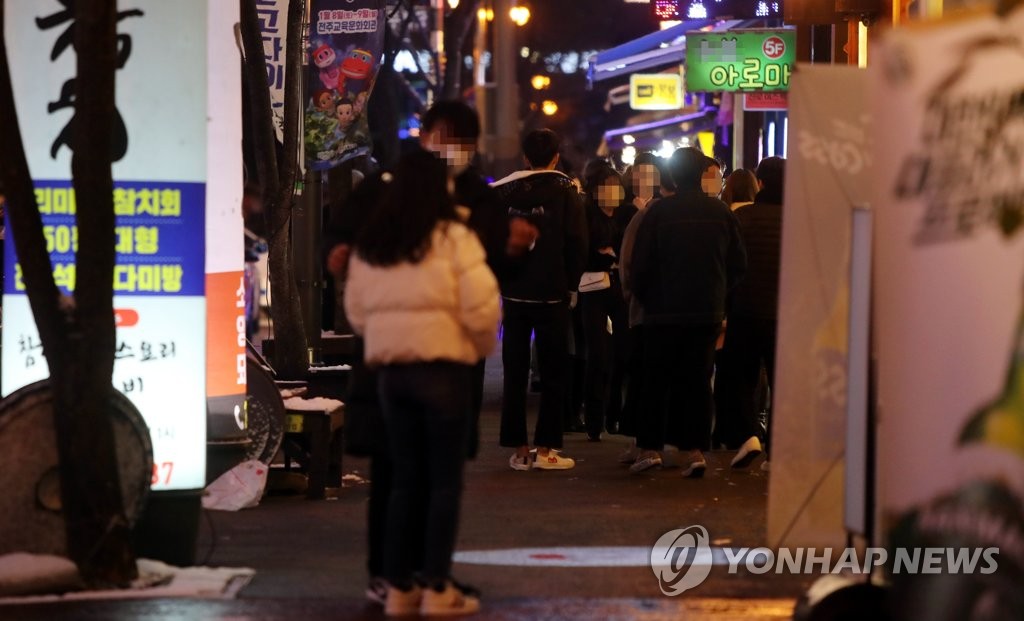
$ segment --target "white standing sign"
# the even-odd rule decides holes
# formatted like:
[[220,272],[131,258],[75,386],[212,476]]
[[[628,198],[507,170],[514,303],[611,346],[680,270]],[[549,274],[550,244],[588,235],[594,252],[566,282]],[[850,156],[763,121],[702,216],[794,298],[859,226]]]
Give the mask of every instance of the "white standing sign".
[[[231,81],[219,85],[208,77],[238,72],[238,54],[225,46],[211,48],[210,41],[232,41],[238,5],[204,0],[127,0],[119,3],[118,44],[120,67],[117,74],[113,208],[117,217],[117,264],[114,275],[117,345],[113,382],[139,408],[151,431],[154,449],[154,490],[197,489],[205,485],[206,417],[206,346],[205,253],[208,209],[238,213],[236,180],[238,154],[207,158],[212,136],[233,136],[223,129],[238,123],[237,95],[229,92],[219,108],[216,88],[234,89]],[[69,43],[74,21],[69,3],[52,0],[16,0],[6,3],[6,34],[18,114],[58,286],[65,294],[75,289],[75,201],[70,179],[71,148],[67,139],[74,110],[68,85],[75,75],[75,51]],[[6,243],[2,388],[4,395],[49,375],[11,242]]]

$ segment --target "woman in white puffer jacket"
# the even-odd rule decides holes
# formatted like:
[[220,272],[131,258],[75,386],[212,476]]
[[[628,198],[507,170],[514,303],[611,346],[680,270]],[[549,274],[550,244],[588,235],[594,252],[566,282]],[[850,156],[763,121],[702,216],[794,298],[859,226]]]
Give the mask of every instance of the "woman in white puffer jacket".
[[[384,573],[389,585],[385,609],[387,615],[472,613],[479,609],[479,600],[451,580],[451,559],[455,544],[470,413],[472,367],[495,348],[500,315],[498,285],[485,260],[485,251],[474,233],[461,223],[449,192],[446,163],[425,151],[404,156],[380,204],[374,209],[360,235],[349,267],[344,306],[353,329],[365,339],[365,362],[379,369],[378,386],[394,469],[385,530]],[[422,538],[409,533],[423,533],[423,554],[410,550]],[[426,523],[417,523],[417,516],[425,516]],[[421,568],[412,565],[422,556]]]

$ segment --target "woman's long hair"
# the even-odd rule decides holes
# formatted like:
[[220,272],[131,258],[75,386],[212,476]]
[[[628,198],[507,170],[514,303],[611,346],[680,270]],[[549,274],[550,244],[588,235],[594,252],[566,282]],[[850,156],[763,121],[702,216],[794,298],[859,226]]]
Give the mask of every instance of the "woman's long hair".
[[454,203],[448,191],[447,167],[443,160],[426,151],[417,150],[402,157],[394,171],[392,179],[380,200],[369,215],[356,244],[356,253],[367,263],[378,266],[390,266],[404,262],[419,263],[430,250],[432,234],[439,222],[458,220]]

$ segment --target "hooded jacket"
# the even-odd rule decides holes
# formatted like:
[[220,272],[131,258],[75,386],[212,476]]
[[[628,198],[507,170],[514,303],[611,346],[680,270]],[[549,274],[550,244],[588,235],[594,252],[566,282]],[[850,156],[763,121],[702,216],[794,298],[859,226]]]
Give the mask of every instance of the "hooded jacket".
[[764,319],[777,319],[781,253],[782,197],[763,190],[757,196],[755,203],[746,205],[735,211],[742,233],[748,257],[748,271],[733,293],[730,316],[749,317]]
[[572,179],[560,172],[545,170],[517,172],[492,184],[508,217],[524,217],[538,228],[539,236],[534,246],[527,254],[513,273],[504,270],[501,288],[503,297],[511,300],[531,302],[558,302],[566,300],[568,293],[576,290],[587,258],[587,227],[581,194]]

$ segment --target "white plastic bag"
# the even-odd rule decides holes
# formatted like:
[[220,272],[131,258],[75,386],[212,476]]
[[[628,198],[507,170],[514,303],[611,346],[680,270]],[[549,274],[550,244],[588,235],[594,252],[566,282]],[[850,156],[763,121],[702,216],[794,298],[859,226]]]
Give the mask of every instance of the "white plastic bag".
[[203,507],[210,510],[236,511],[242,509],[256,506],[262,497],[267,482],[268,468],[265,464],[257,460],[250,460],[236,466],[219,477],[208,486],[202,500]]

